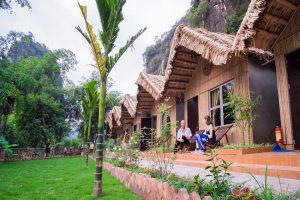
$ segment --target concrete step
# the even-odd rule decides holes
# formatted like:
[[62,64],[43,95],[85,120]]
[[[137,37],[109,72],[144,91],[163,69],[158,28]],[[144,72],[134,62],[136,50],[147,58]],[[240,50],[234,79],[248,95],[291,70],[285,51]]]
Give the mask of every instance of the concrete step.
[[[268,153],[245,154],[247,155],[219,155],[219,158],[220,157],[228,162],[233,163],[248,164],[267,165],[267,164],[271,166],[283,166],[300,167],[300,152],[282,153],[266,152]],[[204,161],[208,159],[208,157],[204,155],[195,154],[189,153],[185,153],[183,154],[176,154],[176,159],[181,160],[202,161]],[[172,156],[170,153],[168,156]]]

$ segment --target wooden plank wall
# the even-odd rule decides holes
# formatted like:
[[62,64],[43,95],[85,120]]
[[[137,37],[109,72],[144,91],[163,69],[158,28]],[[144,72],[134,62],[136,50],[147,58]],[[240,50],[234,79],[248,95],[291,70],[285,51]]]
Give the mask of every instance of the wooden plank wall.
[[[231,80],[234,80],[235,86],[235,92],[242,93],[249,93],[249,83],[248,64],[247,60],[240,58],[234,57],[225,65],[221,66],[213,66],[212,72],[208,75],[203,74],[203,67],[205,62],[202,58],[200,61],[200,66],[196,70],[189,84],[185,93],[185,120],[188,121],[187,116],[187,100],[193,97],[198,96],[199,122],[198,122],[200,129],[204,129],[203,119],[205,115],[209,115],[209,90],[210,90],[218,86]],[[229,134],[229,142],[235,144],[241,143],[241,133],[237,127],[233,127]],[[226,141],[221,141],[224,143]]]
[[[293,17],[287,26],[281,34],[277,41],[274,45],[274,50],[276,66],[277,79],[278,91],[280,110],[281,124],[283,131],[285,135],[286,141],[288,144],[292,144],[293,140],[293,136],[292,123],[290,103],[288,82],[288,78],[286,64],[285,55],[295,50],[300,48],[300,8],[299,6]],[[293,148],[290,145],[289,148]]]

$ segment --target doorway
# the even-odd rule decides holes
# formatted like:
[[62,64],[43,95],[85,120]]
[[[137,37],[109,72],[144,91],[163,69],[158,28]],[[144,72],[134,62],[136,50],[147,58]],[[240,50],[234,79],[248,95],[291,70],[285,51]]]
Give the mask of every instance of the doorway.
[[152,124],[152,118],[150,117],[146,117],[148,118],[141,118],[141,124],[142,136],[141,140],[140,149],[141,150],[143,151],[148,149],[148,148],[152,143],[153,139],[151,130]]
[[195,134],[195,132],[199,130],[199,126],[198,124],[199,120],[198,107],[198,96],[195,96],[187,101],[187,119],[189,128],[190,128],[193,135]]
[[295,149],[300,149],[300,98],[300,49],[296,51],[287,55],[286,57],[287,65],[288,79],[289,89],[290,99],[291,111],[292,123],[293,137],[295,141]]

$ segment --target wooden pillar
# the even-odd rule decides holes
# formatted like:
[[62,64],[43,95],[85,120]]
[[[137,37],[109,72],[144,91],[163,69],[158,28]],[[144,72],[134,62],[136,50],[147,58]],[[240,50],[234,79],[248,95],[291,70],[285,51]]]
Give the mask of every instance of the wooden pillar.
[[283,131],[283,137],[284,143],[289,144],[286,148],[291,149],[293,148],[293,136],[292,123],[291,110],[290,103],[289,90],[288,77],[285,56],[282,54],[275,56],[276,67],[277,85],[278,89],[279,105],[280,109],[281,127]]

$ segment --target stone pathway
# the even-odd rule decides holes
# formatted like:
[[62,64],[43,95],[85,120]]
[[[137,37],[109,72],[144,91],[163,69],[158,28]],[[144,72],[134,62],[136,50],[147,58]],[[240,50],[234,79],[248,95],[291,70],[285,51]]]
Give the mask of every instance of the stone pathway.
[[[268,179],[268,183],[274,190],[279,191],[288,191],[292,192],[295,191],[300,190],[300,180],[282,178],[278,179],[277,177],[273,177],[269,176]],[[205,177],[208,173],[205,169],[201,168],[178,165],[174,165],[172,171],[175,174],[179,176],[191,179],[196,175],[199,174],[201,178],[207,178]],[[250,174],[234,172],[230,172],[233,176],[233,180],[231,180],[235,183],[246,183],[246,185],[252,188],[254,188],[258,187],[257,183],[255,181],[251,176]],[[140,165],[141,167],[150,168],[152,164],[152,162],[144,160],[141,160]],[[260,182],[264,182],[264,176],[259,175],[255,175],[256,179]]]

